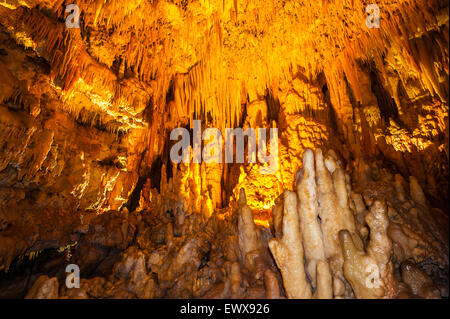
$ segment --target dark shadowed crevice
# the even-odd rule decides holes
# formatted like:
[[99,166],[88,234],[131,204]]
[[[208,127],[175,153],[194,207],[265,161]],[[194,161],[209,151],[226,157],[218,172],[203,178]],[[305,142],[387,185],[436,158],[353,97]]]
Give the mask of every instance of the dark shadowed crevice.
[[267,89],[266,92],[265,99],[267,106],[267,113],[268,121],[270,124],[273,120],[274,121],[278,122],[278,115],[280,111],[280,106],[281,108],[280,101],[275,97],[274,97],[272,93]]
[[371,86],[372,91],[376,97],[380,111],[380,115],[384,120],[387,126],[389,126],[390,120],[391,118],[398,123],[399,119],[398,115],[398,108],[394,100],[383,86],[381,79],[377,71],[371,66],[370,72]]

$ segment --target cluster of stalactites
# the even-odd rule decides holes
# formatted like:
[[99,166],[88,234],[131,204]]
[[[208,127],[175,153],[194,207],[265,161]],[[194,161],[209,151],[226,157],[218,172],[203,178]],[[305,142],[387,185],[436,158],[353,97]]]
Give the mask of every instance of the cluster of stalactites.
[[[329,88],[331,92],[332,102],[339,103],[339,84],[345,76],[356,101],[362,102],[364,93],[358,79],[357,69],[361,67],[361,63],[370,65],[369,67],[377,70],[383,79],[387,79],[386,56],[393,53],[396,61],[401,61],[402,65],[388,65],[396,71],[396,73],[404,87],[413,73],[423,88],[429,92],[431,96],[437,96],[443,103],[448,103],[448,95],[441,80],[443,75],[449,76],[448,56],[448,14],[443,16],[438,2],[408,1],[410,2],[402,2],[395,6],[386,3],[378,3],[380,10],[380,28],[364,28],[356,41],[348,38],[344,38],[345,48],[330,68],[324,68]],[[391,96],[398,99],[395,93],[386,85]]]
[[[149,142],[154,149],[155,135],[162,134],[160,126],[173,127],[186,124],[198,118],[211,118],[215,128],[236,127],[243,115],[243,104],[286,80],[290,81],[300,73],[310,80],[314,80],[320,72],[324,72],[334,108],[341,109],[343,78],[347,81],[356,101],[362,101],[363,95],[357,72],[360,63],[370,63],[386,79],[385,57],[391,51],[407,64],[396,72],[405,84],[413,70],[424,88],[444,102],[449,98],[442,88],[442,75],[448,75],[448,38],[445,34],[449,19],[439,18],[439,6],[437,2],[402,1],[395,4],[380,1],[381,29],[368,29],[365,23],[365,4],[361,1],[340,1],[336,3],[323,2],[302,4],[292,3],[282,7],[277,1],[271,1],[258,8],[258,3],[229,4],[225,1],[212,2],[208,4],[191,2],[97,0],[94,7],[90,0],[76,1],[83,13],[83,28],[93,30],[104,37],[104,29],[123,38],[111,57],[91,56],[79,29],[67,29],[63,22],[46,16],[37,8],[31,9],[20,7],[9,14],[2,23],[17,27],[16,31],[28,33],[37,45],[44,44],[46,57],[52,66],[52,79],[60,80],[63,91],[70,93],[79,79],[99,91],[110,92],[111,98],[105,96],[107,108],[117,108],[119,104],[133,105],[134,98],[123,81],[127,70],[131,70],[147,98],[142,103],[148,105],[152,100],[153,116]],[[62,0],[46,3],[57,18],[65,17]],[[121,61],[119,71],[114,73],[105,61]],[[232,23],[226,14],[227,10],[234,10]],[[168,103],[166,98],[173,89],[173,100]],[[26,21],[25,30],[21,30],[22,26],[16,21]],[[248,27],[238,22],[250,19]],[[254,37],[247,36],[253,29],[257,31]],[[347,8],[352,8],[353,15],[348,16]],[[314,22],[319,24],[313,28],[306,28]],[[280,16],[273,16],[273,10],[278,10]],[[341,17],[346,15],[348,21],[344,24]],[[289,23],[279,24],[286,19],[289,14]],[[307,23],[301,28],[298,19]],[[280,41],[277,31],[284,35]],[[396,92],[389,92],[394,98]]]

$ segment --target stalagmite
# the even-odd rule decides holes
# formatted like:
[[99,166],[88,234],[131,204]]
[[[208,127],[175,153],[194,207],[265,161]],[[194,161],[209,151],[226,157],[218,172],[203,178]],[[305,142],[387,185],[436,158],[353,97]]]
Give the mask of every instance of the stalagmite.
[[345,277],[350,283],[357,298],[391,298],[395,295],[393,273],[393,266],[391,261],[392,247],[392,243],[387,234],[387,230],[389,223],[385,205],[379,201],[375,201],[373,205],[370,209],[370,213],[366,217],[366,221],[370,229],[370,240],[365,252],[356,246],[349,231],[343,229],[339,233],[339,238],[342,248],[344,256],[344,273]]
[[315,154],[315,159],[318,190],[318,202],[320,206],[319,215],[321,219],[321,226],[323,234],[325,254],[327,258],[335,259],[332,263],[332,270],[333,268],[335,273],[340,267],[342,257],[341,255],[339,243],[337,241],[336,235],[340,230],[344,229],[342,223],[339,213],[336,208],[337,200],[336,194],[334,192],[331,176],[324,164],[322,152],[320,149],[316,149]]
[[311,279],[313,287],[316,287],[316,270],[320,261],[325,261],[325,255],[322,234],[318,218],[319,214],[319,209],[317,199],[314,163],[314,155],[312,150],[308,149],[303,154],[303,167],[298,179],[296,188],[299,201],[298,206],[298,212],[299,216],[306,261],[306,270]]
[[[355,243],[359,238],[357,235],[356,230],[355,221],[353,213],[349,207],[349,197],[347,184],[344,173],[343,169],[338,167],[334,172],[332,176],[333,180],[334,189],[336,193],[338,201],[337,209],[340,211],[342,222],[342,227],[350,232],[355,238]],[[362,243],[356,243],[361,247],[362,247]]]
[[316,290],[313,296],[318,299],[333,299],[333,292],[332,277],[329,266],[328,262],[324,261],[319,261],[317,264],[317,268],[316,272],[317,276],[317,285]]
[[258,231],[253,219],[253,214],[247,204],[246,199],[245,190],[241,188],[239,199],[239,214],[238,219],[239,247],[241,254],[241,263],[250,270],[254,272],[256,278],[262,278],[264,271],[262,263],[261,248],[258,238]]
[[381,279],[384,284],[384,293],[387,298],[392,297],[395,292],[393,273],[392,254],[392,242],[388,234],[389,219],[388,216],[388,208],[385,202],[377,201],[376,200],[370,209],[370,213],[366,217],[366,222],[370,229],[370,240],[366,249],[367,254],[373,257],[376,261],[379,268]]
[[335,153],[333,150],[329,150],[326,157],[324,161],[324,163],[331,175],[332,174],[333,174],[335,170],[339,167],[340,167],[340,162],[339,162]]
[[329,262],[333,277],[334,293],[335,296],[341,296],[346,293],[348,293],[343,275],[343,265],[344,261],[340,245],[338,239],[338,233],[342,230],[348,230],[353,237],[358,248],[362,249],[362,242],[360,238],[356,233],[356,228],[354,218],[348,206],[348,197],[346,184],[344,175],[341,168],[336,168],[332,176],[324,164],[322,151],[316,148],[315,155],[315,163],[317,179],[319,211],[319,216],[321,220],[321,226],[324,242],[325,256]]
[[288,297],[298,299],[311,298],[312,295],[310,286],[306,279],[306,275],[303,262],[303,252],[302,237],[298,218],[297,205],[297,199],[295,193],[291,192],[286,192],[284,196],[283,223],[282,224],[283,236],[279,239],[271,239],[269,242],[269,247],[281,272],[286,293]]
[[[356,248],[349,232],[343,229],[339,234],[340,241],[345,255],[344,272],[346,278],[350,283],[355,294],[356,298],[380,298],[384,296],[384,291],[381,285],[381,281],[378,268],[374,259],[367,256],[361,251]],[[371,274],[373,278],[369,277]]]

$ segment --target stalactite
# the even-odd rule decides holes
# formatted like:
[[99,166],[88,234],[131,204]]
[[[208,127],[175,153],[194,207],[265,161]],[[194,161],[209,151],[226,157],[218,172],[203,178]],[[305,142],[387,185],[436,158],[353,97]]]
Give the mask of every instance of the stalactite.
[[[391,298],[403,290],[413,297],[436,297],[447,295],[439,277],[448,266],[448,242],[445,237],[446,217],[434,207],[448,164],[448,91],[448,15],[440,13],[440,1],[378,1],[382,16],[380,30],[366,27],[366,2],[358,0],[324,1],[259,1],[75,0],[83,13],[81,28],[68,29],[64,23],[66,0],[40,2],[23,0],[0,5],[0,104],[1,146],[0,173],[0,211],[0,269],[8,269],[15,258],[38,245],[47,246],[75,235],[85,240],[78,260],[108,268],[100,260],[107,251],[111,262],[116,251],[128,249],[113,269],[114,277],[85,279],[79,297],[139,297],[326,298]],[[168,135],[174,127],[193,128],[194,120],[201,120],[204,128],[279,128],[280,156],[274,159],[278,170],[273,174],[261,174],[258,163],[213,164],[193,162],[192,148],[188,162],[170,166]],[[50,281],[55,297],[74,297],[76,293],[54,287],[55,279],[40,278],[29,296],[51,295],[43,292]],[[40,218],[57,216],[60,208],[65,214],[52,230]],[[89,213],[105,219],[90,220]],[[325,155],[320,151],[335,147]]]

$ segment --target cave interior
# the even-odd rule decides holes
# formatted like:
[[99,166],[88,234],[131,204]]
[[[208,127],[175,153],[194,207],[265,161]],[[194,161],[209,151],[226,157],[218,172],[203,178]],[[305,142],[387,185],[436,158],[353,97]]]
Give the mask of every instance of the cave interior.
[[[376,0],[376,9],[368,10],[368,0],[0,0],[0,298],[61,299],[246,298],[259,299],[448,298],[449,273],[449,4],[447,0]],[[67,283],[67,266],[77,266],[79,278],[75,287]],[[176,132],[183,132],[189,147],[177,150],[180,140]],[[250,134],[238,141],[238,132],[257,132],[258,145]]]

